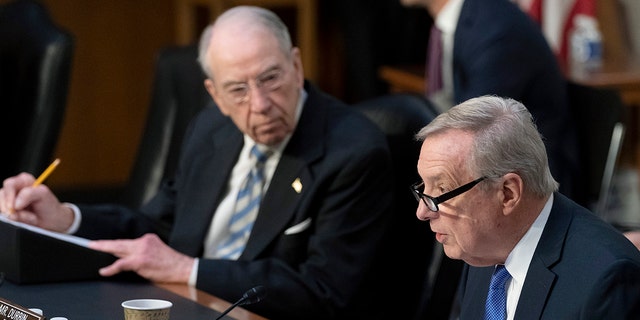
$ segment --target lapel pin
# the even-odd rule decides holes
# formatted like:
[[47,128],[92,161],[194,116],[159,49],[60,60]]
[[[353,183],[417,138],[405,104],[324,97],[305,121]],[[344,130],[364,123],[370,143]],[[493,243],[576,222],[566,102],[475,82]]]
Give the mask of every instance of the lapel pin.
[[296,178],[292,184],[291,185],[294,190],[299,194],[302,190],[302,185],[300,179],[301,178]]

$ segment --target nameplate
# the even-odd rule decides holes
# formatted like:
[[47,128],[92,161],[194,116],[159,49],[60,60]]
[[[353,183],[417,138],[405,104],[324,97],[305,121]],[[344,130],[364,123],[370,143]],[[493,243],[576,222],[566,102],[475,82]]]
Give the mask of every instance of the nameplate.
[[0,298],[0,320],[44,320],[46,318],[28,309],[4,299]]

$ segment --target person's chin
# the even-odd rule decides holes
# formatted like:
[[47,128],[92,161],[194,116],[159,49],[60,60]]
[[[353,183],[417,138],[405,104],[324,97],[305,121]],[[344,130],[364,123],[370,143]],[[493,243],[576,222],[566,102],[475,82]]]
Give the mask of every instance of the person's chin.
[[449,245],[445,243],[443,243],[443,247],[445,255],[449,258],[458,260],[462,259],[461,251],[460,251],[459,247],[453,245]]
[[263,133],[258,136],[258,138],[257,142],[261,144],[263,144],[267,146],[274,147],[280,144],[284,139],[284,137],[280,134]]

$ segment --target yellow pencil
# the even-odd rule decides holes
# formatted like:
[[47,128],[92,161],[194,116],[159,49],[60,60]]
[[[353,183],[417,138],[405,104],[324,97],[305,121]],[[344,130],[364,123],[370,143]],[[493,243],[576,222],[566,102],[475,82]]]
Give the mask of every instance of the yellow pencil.
[[45,170],[34,182],[32,186],[34,187],[39,185],[50,175],[60,162],[60,158],[56,158]]

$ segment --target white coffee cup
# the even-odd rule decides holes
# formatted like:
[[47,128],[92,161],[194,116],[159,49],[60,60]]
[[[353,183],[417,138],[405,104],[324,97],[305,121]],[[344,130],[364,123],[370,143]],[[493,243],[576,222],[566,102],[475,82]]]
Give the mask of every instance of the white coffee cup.
[[169,320],[170,312],[170,308],[172,307],[172,303],[166,300],[152,299],[136,299],[125,301],[121,304],[124,309],[124,320]]

